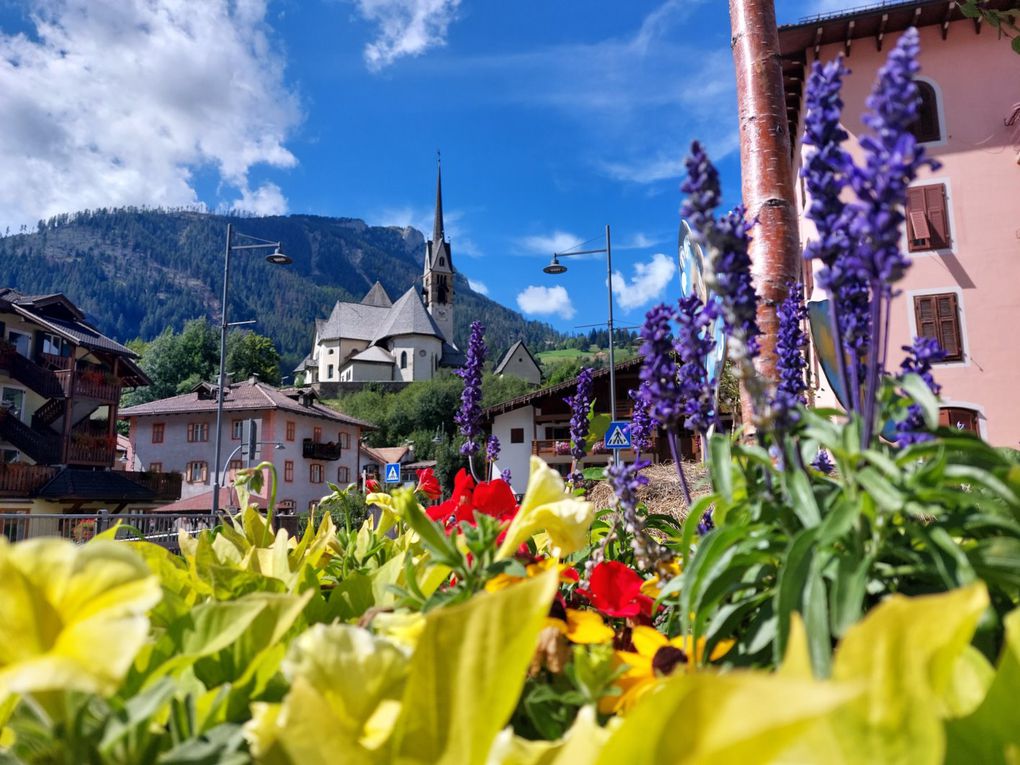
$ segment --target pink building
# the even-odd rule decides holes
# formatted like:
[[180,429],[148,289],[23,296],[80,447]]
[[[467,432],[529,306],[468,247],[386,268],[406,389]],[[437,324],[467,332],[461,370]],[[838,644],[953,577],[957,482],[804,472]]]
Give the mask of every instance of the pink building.
[[[272,462],[277,476],[277,509],[284,512],[304,512],[330,492],[327,481],[343,487],[358,481],[361,467],[359,446],[363,431],[373,426],[320,404],[312,389],[278,389],[254,379],[229,385],[224,401],[221,465],[223,486],[230,487],[235,472],[248,464],[245,442],[250,421],[257,424],[256,441],[262,443],[251,462]],[[145,470],[179,472],[183,477],[181,500],[190,511],[211,510],[214,475],[213,455],[215,442],[216,402],[215,387],[204,383],[192,392],[123,409],[119,416],[130,423],[130,454]],[[236,506],[236,496],[225,487],[221,507]],[[180,510],[184,505],[169,507]]]
[[[994,445],[1020,446],[1020,410],[1016,397],[1020,352],[1011,334],[1020,323],[1020,57],[995,30],[962,16],[956,3],[943,0],[915,0],[832,14],[781,28],[780,37],[795,170],[798,174],[803,156],[804,86],[812,63],[844,55],[852,72],[844,86],[844,127],[851,136],[848,149],[859,159],[857,138],[865,129],[860,119],[877,72],[903,31],[913,25],[920,30],[922,114],[915,133],[943,167],[923,175],[909,194],[902,247],[914,258],[892,307],[890,348],[898,349],[918,335],[936,336],[949,356],[934,372],[942,386],[943,422],[979,432]],[[799,183],[802,244],[815,234],[811,223],[804,218],[804,182]],[[833,401],[824,376],[815,384],[819,404]],[[899,367],[900,356],[889,358],[889,368]],[[991,2],[991,7],[1005,8],[1009,2]]]

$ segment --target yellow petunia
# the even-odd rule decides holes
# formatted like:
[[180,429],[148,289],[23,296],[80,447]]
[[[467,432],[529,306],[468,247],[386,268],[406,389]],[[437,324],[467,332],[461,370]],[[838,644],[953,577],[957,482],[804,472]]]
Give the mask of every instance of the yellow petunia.
[[560,558],[583,548],[587,541],[588,531],[594,518],[594,508],[591,503],[574,498],[567,492],[562,476],[534,455],[531,459],[531,471],[528,486],[519,510],[507,530],[506,537],[497,554],[497,559],[511,557],[519,546],[541,532],[546,532],[551,554]]

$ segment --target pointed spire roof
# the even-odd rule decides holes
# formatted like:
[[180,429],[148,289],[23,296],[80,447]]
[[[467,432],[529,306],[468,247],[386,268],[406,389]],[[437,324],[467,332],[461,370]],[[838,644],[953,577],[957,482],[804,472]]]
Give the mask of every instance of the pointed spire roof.
[[368,305],[380,307],[390,307],[392,302],[380,282],[377,280],[361,302],[364,305]]
[[372,342],[377,344],[386,338],[398,335],[427,335],[440,338],[444,338],[443,334],[425,307],[416,287],[412,287],[399,298],[390,309],[385,321],[376,330]]
[[445,235],[442,205],[441,166],[441,159],[437,151],[437,187],[434,226],[432,240],[436,246],[445,241]]

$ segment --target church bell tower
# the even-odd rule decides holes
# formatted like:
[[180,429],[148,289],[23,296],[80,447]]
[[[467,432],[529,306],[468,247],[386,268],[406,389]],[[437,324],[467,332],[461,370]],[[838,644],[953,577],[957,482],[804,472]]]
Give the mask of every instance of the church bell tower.
[[454,272],[452,262],[450,244],[446,241],[444,227],[442,205],[441,166],[437,158],[437,185],[434,227],[431,240],[426,242],[423,284],[423,302],[448,343],[454,345],[453,330]]

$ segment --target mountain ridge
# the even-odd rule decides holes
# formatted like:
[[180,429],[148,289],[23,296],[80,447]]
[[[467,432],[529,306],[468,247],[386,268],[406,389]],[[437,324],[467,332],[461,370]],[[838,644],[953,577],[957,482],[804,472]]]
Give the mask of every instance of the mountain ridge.
[[[236,251],[232,254],[228,320],[258,319],[254,329],[273,338],[280,352],[285,375],[311,350],[315,318],[326,319],[337,300],[360,300],[378,279],[393,301],[421,279],[425,236],[414,227],[372,226],[360,218],[338,218],[300,213],[283,216],[244,217],[183,210],[121,209],[78,212],[41,221],[35,231],[0,236],[0,283],[27,293],[63,292],[86,312],[100,330],[119,340],[152,339],[169,326],[178,331],[188,319],[204,316],[219,322],[227,222],[243,233],[232,241],[243,244],[243,234],[282,243],[282,251],[295,261],[288,267],[269,265],[259,251]],[[471,290],[466,278],[458,272],[455,283],[455,343],[466,349],[470,320],[484,321],[489,349],[497,354],[520,338],[538,351],[549,341],[559,343],[564,336],[545,323],[526,320],[522,315]]]

